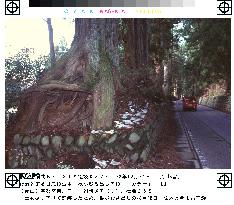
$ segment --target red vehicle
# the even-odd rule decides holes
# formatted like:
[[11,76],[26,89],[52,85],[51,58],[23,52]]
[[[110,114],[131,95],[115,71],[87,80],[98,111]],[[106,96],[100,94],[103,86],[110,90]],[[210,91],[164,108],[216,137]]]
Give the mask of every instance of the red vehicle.
[[197,101],[195,97],[183,97],[183,111],[190,110],[197,111]]

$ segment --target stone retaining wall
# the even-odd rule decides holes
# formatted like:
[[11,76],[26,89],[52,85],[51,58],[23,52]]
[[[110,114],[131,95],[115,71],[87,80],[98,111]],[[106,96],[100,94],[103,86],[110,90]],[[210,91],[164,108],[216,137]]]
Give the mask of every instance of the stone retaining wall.
[[212,108],[226,112],[231,112],[231,96],[210,96],[208,97],[201,97],[199,100],[199,104],[211,107]]
[[40,163],[44,160],[53,159],[62,150],[70,152],[87,152],[91,154],[95,151],[104,151],[112,153],[119,153],[120,155],[133,162],[142,161],[146,161],[150,152],[152,147],[157,143],[164,124],[167,109],[165,104],[158,107],[154,120],[151,123],[144,126],[145,127],[138,128],[130,132],[121,132],[112,134],[112,135],[104,133],[95,134],[91,134],[87,136],[79,136],[75,137],[71,136],[65,136],[65,137],[56,135],[52,136],[43,136],[39,135],[35,136],[25,136],[17,133],[14,137],[14,149],[9,158],[8,163],[10,168],[38,168]]

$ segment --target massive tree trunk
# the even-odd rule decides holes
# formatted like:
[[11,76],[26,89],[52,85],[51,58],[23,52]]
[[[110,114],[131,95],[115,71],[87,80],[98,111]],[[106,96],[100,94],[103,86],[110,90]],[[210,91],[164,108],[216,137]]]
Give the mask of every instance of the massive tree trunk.
[[128,68],[133,69],[137,69],[148,64],[148,58],[149,44],[148,21],[145,19],[124,19],[127,29],[126,35],[125,38],[125,63]]
[[149,32],[148,19],[123,19],[124,29],[123,33],[124,51],[125,75],[121,78],[123,78],[123,83],[127,90],[133,94],[140,94],[145,92],[144,89],[140,89],[144,86],[147,87],[146,82],[149,82],[149,68],[148,64],[149,54],[149,39],[150,35]]
[[[162,63],[163,59],[163,55],[161,51],[163,42],[163,34],[161,28],[161,20],[134,19],[124,19],[124,23],[126,28],[124,39],[125,53],[125,61],[126,69],[130,70],[129,78],[130,84],[129,88],[133,90],[137,90],[139,93],[138,86],[142,90],[141,94],[142,93],[160,98],[163,94],[162,88],[163,84],[163,72],[164,72]],[[153,66],[154,70],[151,69]]]
[[88,128],[96,129],[101,128],[105,129],[111,127],[113,118],[115,95],[115,86],[113,73],[118,72],[119,60],[118,52],[117,19],[75,19],[75,35],[70,49],[66,55],[56,62],[54,67],[47,72],[37,85],[27,90],[22,97],[19,107],[17,122],[15,128],[15,132],[24,133],[41,133],[46,132],[61,133],[78,133],[83,131]]

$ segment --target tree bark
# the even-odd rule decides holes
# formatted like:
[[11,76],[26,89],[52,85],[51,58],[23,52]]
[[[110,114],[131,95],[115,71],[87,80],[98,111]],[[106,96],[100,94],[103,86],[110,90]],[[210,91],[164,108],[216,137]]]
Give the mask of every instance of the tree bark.
[[[119,65],[118,44],[117,19],[76,19],[76,32],[77,34],[72,46],[79,45],[79,47],[84,47],[84,54],[88,55],[87,59],[89,67],[95,72],[99,74],[99,82],[94,86],[93,105],[93,110],[92,129],[104,128],[105,129],[111,127],[113,118],[115,95],[115,90],[113,73],[113,69],[117,69]],[[88,79],[87,73],[84,73],[84,79]],[[85,28],[80,31],[79,27]],[[84,39],[81,41],[82,37]]]
[[49,36],[50,52],[51,66],[52,68],[54,65],[56,60],[55,55],[54,47],[53,34],[53,29],[51,21],[51,18],[47,18],[47,21]]
[[137,69],[142,66],[146,66],[148,64],[148,60],[149,40],[149,33],[148,35],[149,27],[146,19],[127,19],[124,21],[127,28],[127,30],[125,38],[125,63],[128,68]]

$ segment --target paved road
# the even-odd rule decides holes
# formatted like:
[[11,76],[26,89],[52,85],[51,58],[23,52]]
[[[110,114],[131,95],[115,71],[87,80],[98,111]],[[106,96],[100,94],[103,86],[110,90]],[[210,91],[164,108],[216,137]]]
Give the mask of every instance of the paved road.
[[223,169],[227,169],[231,168],[231,118],[230,114],[227,114],[210,108],[205,106],[199,105],[197,111],[197,112],[188,111],[184,112],[182,109],[182,101],[176,101],[176,111],[179,115],[183,123],[188,130],[188,134],[192,140],[195,149],[201,162],[202,168]]

